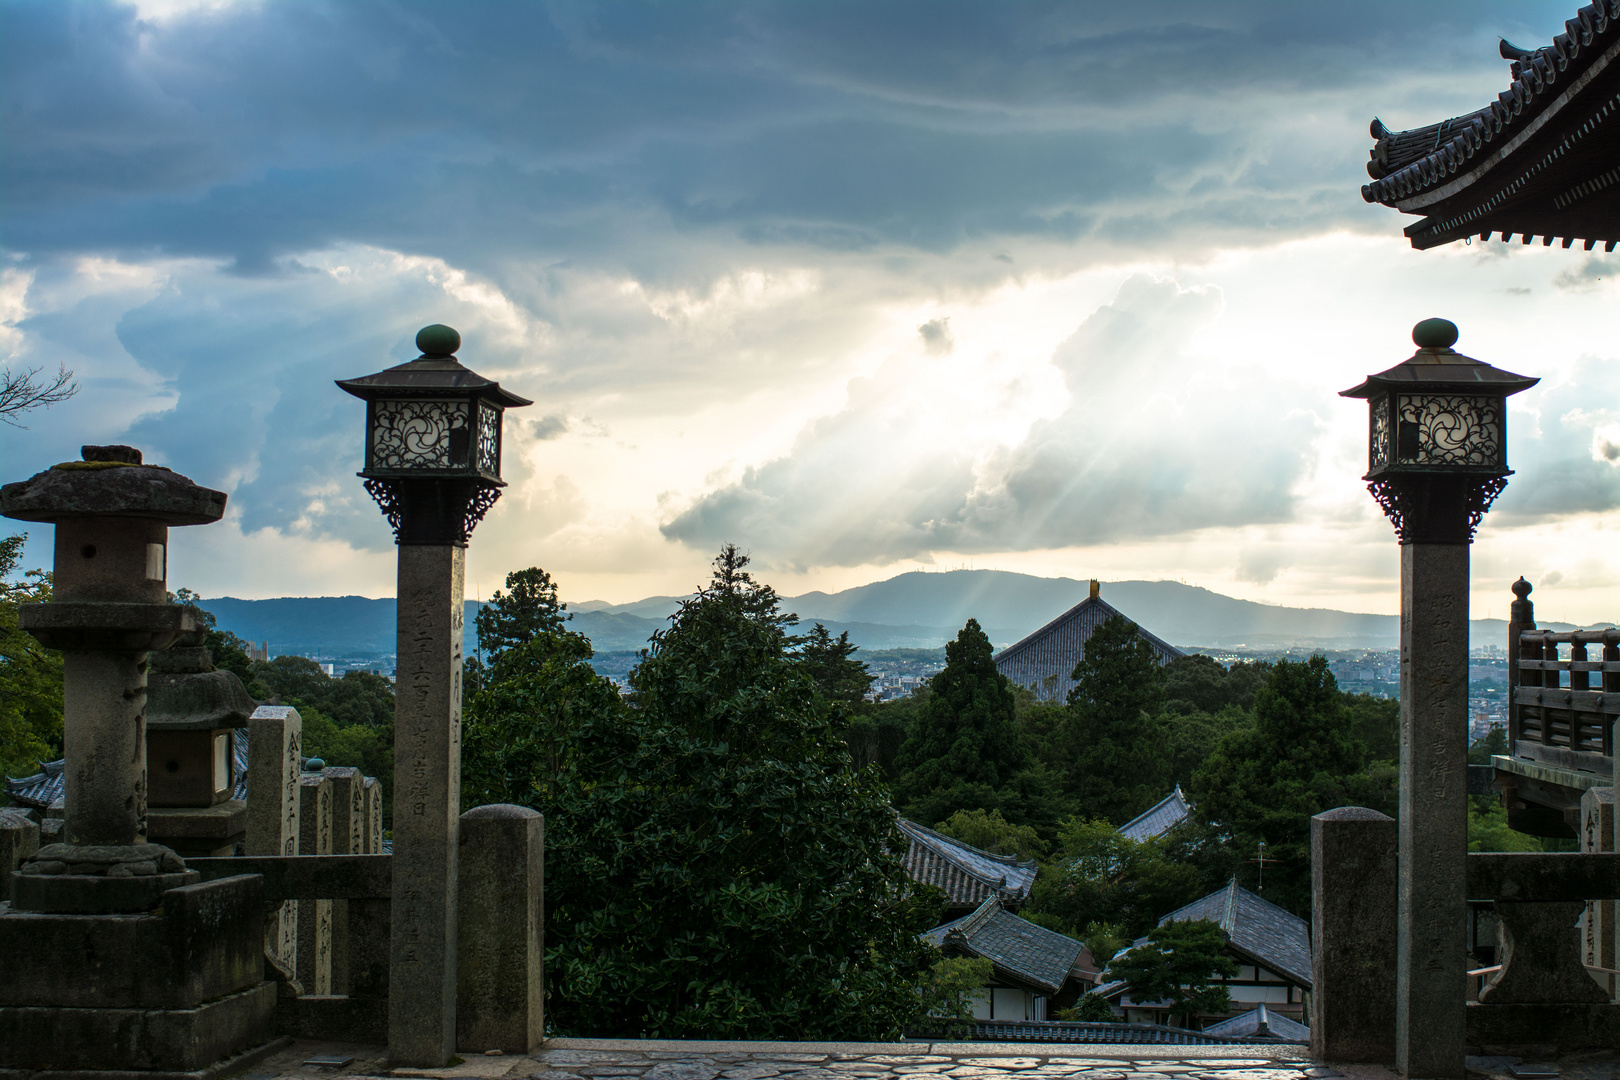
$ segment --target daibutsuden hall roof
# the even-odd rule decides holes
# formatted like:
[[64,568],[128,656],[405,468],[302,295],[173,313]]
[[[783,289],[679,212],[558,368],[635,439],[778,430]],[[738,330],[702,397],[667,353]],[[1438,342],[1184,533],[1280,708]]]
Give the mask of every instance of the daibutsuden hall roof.
[[1427,249],[1472,236],[1488,241],[1494,232],[1505,242],[1517,235],[1525,245],[1539,235],[1544,246],[1559,238],[1566,249],[1579,239],[1586,251],[1601,243],[1611,252],[1620,240],[1620,0],[1596,0],[1578,11],[1548,46],[1528,51],[1502,40],[1500,54],[1512,62],[1510,87],[1479,110],[1407,131],[1393,132],[1375,118],[1370,129],[1376,143],[1367,169],[1373,181],[1361,188],[1364,199],[1423,216],[1404,230],[1414,248]]

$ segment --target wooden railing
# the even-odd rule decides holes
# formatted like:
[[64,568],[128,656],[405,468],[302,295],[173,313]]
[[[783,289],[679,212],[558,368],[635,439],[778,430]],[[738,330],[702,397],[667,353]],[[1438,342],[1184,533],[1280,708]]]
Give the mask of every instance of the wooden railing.
[[1613,758],[1613,723],[1620,714],[1620,629],[1556,633],[1539,629],[1520,632],[1517,661],[1510,669],[1510,726],[1513,740]]

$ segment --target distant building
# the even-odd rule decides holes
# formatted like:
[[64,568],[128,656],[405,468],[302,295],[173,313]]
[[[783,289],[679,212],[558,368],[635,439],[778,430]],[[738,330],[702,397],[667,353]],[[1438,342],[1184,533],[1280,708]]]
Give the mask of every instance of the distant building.
[[[1019,686],[1029,687],[1040,700],[1063,702],[1074,685],[1072,672],[1083,656],[1084,645],[1096,628],[1110,617],[1124,614],[1100,598],[1100,582],[1094,579],[1090,582],[1090,596],[1040,629],[1000,653],[995,660],[998,671]],[[1183,655],[1180,651],[1138,625],[1138,635],[1151,645],[1162,665]]]
[[246,642],[246,652],[250,662],[266,662],[270,661],[268,640],[261,642]]
[[1119,834],[1138,841],[1143,841],[1161,836],[1188,818],[1191,808],[1177,782],[1172,793],[1159,803],[1116,830]]
[[985,1020],[1047,1021],[1049,1004],[1054,997],[1072,1002],[1090,983],[1077,985],[1090,957],[1081,942],[1037,925],[1005,910],[997,898],[992,895],[970,914],[921,935],[946,955],[989,959],[992,964],[991,980],[974,996],[974,1017]]
[[[1225,1020],[1264,1004],[1274,1024],[1278,1018],[1300,1023],[1304,1018],[1305,997],[1312,988],[1311,948],[1306,921],[1238,885],[1234,878],[1226,887],[1159,919],[1159,925],[1178,920],[1207,920],[1217,923],[1228,936],[1226,954],[1240,965],[1237,976],[1214,980],[1227,986],[1232,1008],[1226,1016],[1200,1014],[1197,1026]],[[1124,981],[1109,981],[1094,990],[1110,1002],[1132,1023],[1168,1023],[1169,1003],[1133,1000]],[[1132,947],[1148,942],[1145,937],[1133,943]]]
[[1017,910],[1029,900],[1037,869],[1036,861],[1020,861],[1015,857],[987,852],[903,818],[897,818],[897,827],[909,845],[902,861],[908,874],[916,882],[937,887],[946,892],[946,913],[960,914],[976,910],[989,898],[996,898],[1007,910]]

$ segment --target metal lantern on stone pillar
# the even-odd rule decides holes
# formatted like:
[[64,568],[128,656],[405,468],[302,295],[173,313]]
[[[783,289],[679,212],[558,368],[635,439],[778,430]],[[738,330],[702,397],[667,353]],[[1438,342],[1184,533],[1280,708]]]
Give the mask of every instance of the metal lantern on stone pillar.
[[465,545],[474,527],[496,500],[504,483],[500,477],[503,410],[532,404],[463,366],[455,357],[461,338],[453,328],[437,324],[423,328],[415,339],[423,354],[414,360],[371,375],[337,382],[342,389],[367,401],[365,469],[359,474],[389,519],[400,545]]
[[455,357],[461,338],[451,327],[434,324],[418,332],[419,358],[375,374],[337,382],[342,389],[367,401],[365,469],[359,474],[391,523],[398,544],[397,643],[393,873],[389,998],[389,1050],[396,1066],[443,1067],[455,1051],[461,687],[465,548],[472,531],[499,496],[503,410],[531,404],[463,366]]
[[1454,352],[1457,326],[1444,319],[1427,319],[1414,328],[1415,355],[1342,394],[1370,402],[1368,488],[1393,523],[1401,546],[1400,763],[1396,992],[1396,1070],[1405,1077],[1463,1078],[1465,1061],[1466,940],[1466,777],[1468,664],[1469,546],[1481,520],[1508,481],[1505,399],[1538,383]]

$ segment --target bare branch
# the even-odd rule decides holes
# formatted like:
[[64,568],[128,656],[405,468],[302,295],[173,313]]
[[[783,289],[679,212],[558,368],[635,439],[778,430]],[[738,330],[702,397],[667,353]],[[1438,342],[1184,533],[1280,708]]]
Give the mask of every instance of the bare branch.
[[56,374],[39,381],[38,377],[43,369],[33,368],[19,373],[8,369],[0,376],[0,421],[15,427],[27,429],[16,417],[27,411],[60,403],[74,396],[81,387],[73,379],[73,371],[60,367]]

